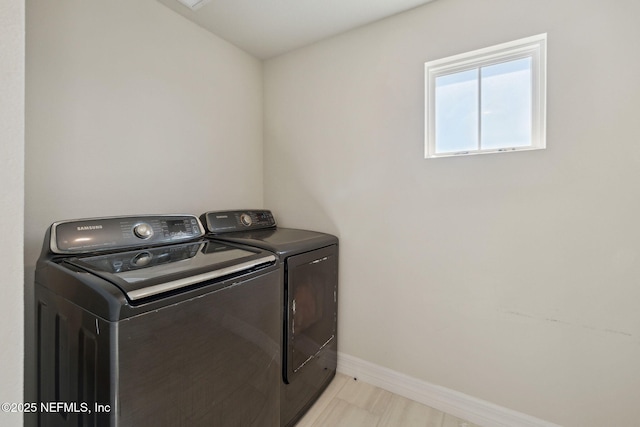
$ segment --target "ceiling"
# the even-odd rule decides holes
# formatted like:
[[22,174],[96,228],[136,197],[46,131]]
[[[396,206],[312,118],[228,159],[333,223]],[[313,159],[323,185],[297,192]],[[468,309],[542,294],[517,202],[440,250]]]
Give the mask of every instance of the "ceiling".
[[161,3],[195,23],[260,59],[267,59],[337,34],[387,17],[433,1],[434,0],[216,0],[204,1],[204,5],[194,11],[177,0],[157,0]]

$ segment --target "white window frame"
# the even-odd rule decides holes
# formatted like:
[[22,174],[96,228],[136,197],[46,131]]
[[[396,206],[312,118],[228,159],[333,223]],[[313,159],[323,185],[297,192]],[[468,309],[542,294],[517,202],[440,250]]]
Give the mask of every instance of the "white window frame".
[[[547,33],[538,35],[432,61],[425,62],[425,158],[434,158],[455,156],[542,149],[546,148],[546,55]],[[532,80],[532,126],[531,145],[522,147],[507,147],[487,149],[483,149],[479,146],[477,150],[440,153],[436,153],[435,106],[435,83],[437,77],[529,57],[533,59],[531,72]],[[479,110],[478,115],[483,115]]]

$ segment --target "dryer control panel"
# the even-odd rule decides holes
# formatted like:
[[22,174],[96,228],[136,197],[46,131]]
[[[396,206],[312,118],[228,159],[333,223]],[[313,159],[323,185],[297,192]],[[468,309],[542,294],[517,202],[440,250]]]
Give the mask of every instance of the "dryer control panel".
[[239,231],[253,230],[258,229],[271,228],[276,226],[275,220],[272,214],[269,210],[244,210],[240,211],[212,211],[201,215],[200,219],[210,233],[217,234]]
[[204,229],[198,218],[192,215],[146,215],[143,216],[95,218],[55,222],[51,227],[50,251],[54,253],[61,254],[77,254],[135,247],[144,247],[186,241],[204,236]]

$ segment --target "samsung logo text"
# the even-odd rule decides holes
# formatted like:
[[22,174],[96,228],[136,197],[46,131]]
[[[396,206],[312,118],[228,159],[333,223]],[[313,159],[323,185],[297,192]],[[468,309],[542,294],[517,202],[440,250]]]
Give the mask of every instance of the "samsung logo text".
[[79,231],[83,231],[98,230],[103,229],[103,226],[101,225],[92,225],[90,226],[78,226],[77,229]]

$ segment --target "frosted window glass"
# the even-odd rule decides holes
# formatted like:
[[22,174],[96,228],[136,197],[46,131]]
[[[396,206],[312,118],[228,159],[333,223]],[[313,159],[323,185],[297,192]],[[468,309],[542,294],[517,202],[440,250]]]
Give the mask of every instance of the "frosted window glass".
[[478,149],[478,68],[467,71],[436,77],[435,82],[435,138],[436,152],[442,153],[451,152],[461,152]]
[[481,68],[481,143],[482,149],[490,149],[510,147],[522,147],[531,145],[532,127],[532,77],[531,73],[532,59],[528,57],[522,59],[506,62]]

